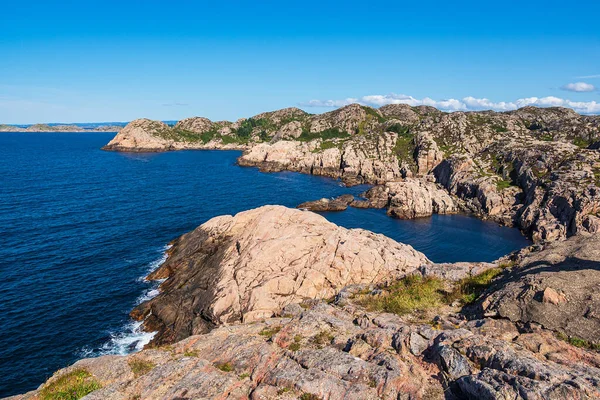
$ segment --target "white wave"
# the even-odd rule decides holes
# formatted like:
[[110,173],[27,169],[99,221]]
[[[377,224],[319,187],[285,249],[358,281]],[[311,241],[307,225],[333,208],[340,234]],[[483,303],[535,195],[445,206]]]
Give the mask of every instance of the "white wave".
[[[110,339],[99,348],[93,349],[85,348],[80,351],[82,357],[91,357],[105,355],[125,355],[142,350],[153,338],[157,332],[147,332],[143,330],[143,321],[130,321],[122,328],[117,332],[110,332]],[[160,293],[158,286],[167,279],[163,279],[150,282],[151,286],[141,295],[136,299],[136,306],[155,297]],[[171,245],[167,245],[162,250],[162,254],[160,258],[148,264],[144,275],[137,280],[149,283],[145,278],[149,274],[161,266],[168,259],[167,250],[171,248]]]
[[99,356],[104,355],[125,355],[142,350],[153,338],[157,332],[145,332],[143,329],[143,321],[131,321],[119,332],[111,334],[111,338],[98,349],[83,349],[81,353],[83,357]]
[[143,276],[139,277],[137,281],[147,281],[146,277],[157,269],[166,261],[168,257],[168,253],[166,252],[173,246],[171,245],[166,245],[160,250],[162,250],[162,254],[160,258],[149,263]]

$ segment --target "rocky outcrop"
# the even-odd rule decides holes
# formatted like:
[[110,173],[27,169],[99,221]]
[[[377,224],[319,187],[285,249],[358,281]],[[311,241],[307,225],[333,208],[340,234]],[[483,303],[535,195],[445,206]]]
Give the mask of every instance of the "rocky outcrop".
[[154,121],[147,119],[138,119],[131,122],[118,133],[107,145],[103,147],[103,150],[123,151],[152,152],[155,151],[164,151],[173,149],[174,141],[166,138],[165,135],[170,130],[169,126],[162,122],[158,121]]
[[160,285],[161,294],[135,308],[131,315],[137,319],[144,319],[147,329],[158,332],[152,342],[156,344],[169,343],[206,331],[215,325],[257,321],[273,316],[288,304],[308,299],[331,298],[346,285],[366,283],[372,284],[390,282],[416,270],[431,261],[410,246],[398,243],[382,235],[359,229],[347,229],[334,225],[317,214],[275,206],[267,206],[230,216],[214,218],[174,242],[167,261],[156,271],[148,279],[168,279]]
[[371,189],[364,194],[369,204],[376,208],[380,208],[387,207],[387,211],[388,215],[403,219],[411,219],[429,216],[433,214],[452,214],[457,212],[458,208],[454,201],[448,193],[433,182],[422,179],[413,179],[409,178],[404,180],[396,182],[389,182],[384,185]]
[[482,309],[485,316],[501,317],[517,322],[536,324],[572,337],[583,339],[591,343],[600,344],[600,262],[600,234],[583,234],[564,241],[547,244],[542,250],[530,252],[526,250],[521,252],[518,264],[506,273],[505,278],[492,287],[482,301]]
[[313,201],[304,202],[297,206],[297,208],[306,210],[311,211],[323,212],[328,211],[341,211],[346,210],[349,205],[354,201],[354,196],[348,194],[346,195],[338,196],[337,198],[331,199],[323,198],[319,200]]

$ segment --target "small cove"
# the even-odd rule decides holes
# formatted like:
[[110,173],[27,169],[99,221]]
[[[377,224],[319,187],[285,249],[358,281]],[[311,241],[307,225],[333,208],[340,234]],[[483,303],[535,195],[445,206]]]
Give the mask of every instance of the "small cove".
[[[268,204],[281,204],[292,208],[304,201],[350,193],[359,195],[367,186],[346,188],[331,179],[288,172],[264,174],[253,168],[242,168],[235,165],[239,151],[190,151],[148,154],[106,153],[100,149],[115,133],[1,133],[0,138],[0,271],[2,275],[0,311],[5,318],[0,330],[0,394],[9,395],[34,389],[56,370],[84,356],[122,352],[135,345],[128,333],[133,330],[128,317],[129,311],[151,287],[140,279],[159,262],[169,241],[217,215],[231,214]],[[529,243],[518,231],[464,215],[438,216],[410,221],[401,221],[387,217],[384,210],[349,209],[338,213],[322,213],[329,220],[344,227],[369,229],[413,246],[435,262],[472,261],[491,261]]]

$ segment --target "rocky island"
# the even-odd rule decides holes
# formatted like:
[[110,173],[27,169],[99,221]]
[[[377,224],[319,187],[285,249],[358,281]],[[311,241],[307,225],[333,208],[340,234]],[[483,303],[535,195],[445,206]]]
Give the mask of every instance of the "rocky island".
[[124,127],[104,149],[118,151],[164,151],[184,149],[243,149],[239,165],[258,167],[265,172],[287,170],[339,179],[349,186],[365,182],[373,186],[359,198],[349,196],[305,202],[299,207],[316,211],[363,207],[385,208],[391,217],[410,218],[465,212],[521,229],[535,244],[490,263],[436,264],[411,247],[370,231],[338,227],[313,212],[270,205],[233,215],[216,217],[172,242],[166,261],[147,278],[160,281],[160,295],[136,307],[130,315],[155,334],[149,347],[135,354],[84,359],[56,373],[38,389],[12,399],[51,399],[68,392],[90,399],[443,399],[600,399],[600,116],[582,116],[569,109],[528,107],[509,112],[444,113],[433,108],[390,105],[376,109],[356,104],[315,116],[293,107],[232,122],[213,122],[204,118],[188,118],[171,127],[158,121],[136,120]]

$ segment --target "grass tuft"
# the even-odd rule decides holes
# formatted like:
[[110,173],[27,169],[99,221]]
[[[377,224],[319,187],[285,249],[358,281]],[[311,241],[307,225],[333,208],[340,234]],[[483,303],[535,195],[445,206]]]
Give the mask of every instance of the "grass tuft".
[[502,273],[502,268],[492,268],[477,275],[462,279],[455,284],[452,290],[448,291],[443,280],[436,277],[423,277],[419,275],[410,275],[383,289],[383,293],[377,296],[358,294],[357,303],[372,311],[380,311],[403,315],[414,313],[423,313],[458,300],[463,304],[469,304],[475,301],[490,284],[492,280]]
[[41,400],[77,400],[102,387],[86,369],[76,369],[59,377],[43,387],[40,393]]
[[419,275],[410,275],[398,281],[385,289],[384,293],[379,296],[372,296],[368,295],[359,300],[359,303],[368,309],[393,313],[403,315],[414,312],[420,312],[441,306],[444,302],[443,282],[440,278],[430,277],[424,278]]
[[149,361],[146,361],[137,359],[133,359],[128,362],[129,365],[131,370],[134,374],[136,378],[140,376],[144,375],[151,371],[155,366],[155,364]]
[[274,327],[268,328],[264,328],[260,333],[259,331],[259,335],[263,336],[269,340],[276,334],[281,330],[281,326],[276,326]]
[[556,332],[556,337],[561,340],[565,341],[576,347],[587,349],[589,350],[600,351],[600,344],[596,344],[586,340],[573,336],[569,336],[562,332]]
[[219,363],[215,365],[216,368],[224,372],[229,372],[233,371],[234,368],[233,367],[230,363],[226,362],[224,363]]

